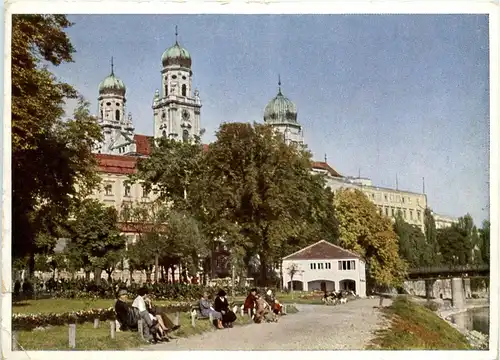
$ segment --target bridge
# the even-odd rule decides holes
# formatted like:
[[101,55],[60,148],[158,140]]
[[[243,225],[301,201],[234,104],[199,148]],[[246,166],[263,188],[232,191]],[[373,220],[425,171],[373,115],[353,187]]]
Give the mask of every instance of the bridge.
[[490,270],[488,265],[466,265],[464,266],[437,266],[431,267],[409,268],[407,278],[413,280],[425,280],[460,277],[462,278],[479,277],[489,277]]
[[425,281],[425,291],[427,299],[430,300],[432,296],[434,285],[437,279],[443,281],[450,280],[451,282],[451,291],[452,305],[457,308],[464,308],[467,295],[471,293],[470,278],[489,278],[490,274],[490,270],[489,265],[466,265],[464,266],[441,266],[414,268],[409,268],[407,275],[407,279],[411,281]]

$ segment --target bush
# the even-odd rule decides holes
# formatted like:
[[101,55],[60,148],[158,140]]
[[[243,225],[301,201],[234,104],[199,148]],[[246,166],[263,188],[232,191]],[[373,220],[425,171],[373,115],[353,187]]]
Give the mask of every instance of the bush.
[[[76,280],[62,280],[56,281],[50,280],[44,285],[51,298],[83,299],[93,299],[97,298],[110,299],[115,299],[118,289],[126,289],[130,294],[134,295],[142,285],[134,283],[128,285],[124,282],[118,281],[109,282],[103,279],[98,285],[95,281],[86,281],[80,279]],[[205,290],[213,297],[221,287],[229,293],[229,287],[225,284],[221,284],[217,287],[206,287],[202,285],[177,283],[173,284],[158,283],[154,284],[145,284],[151,295],[154,299],[165,300],[190,301],[199,299]],[[247,295],[249,288],[239,287],[235,289],[235,296]],[[24,287],[23,283],[23,294],[29,297],[31,293],[26,293]]]

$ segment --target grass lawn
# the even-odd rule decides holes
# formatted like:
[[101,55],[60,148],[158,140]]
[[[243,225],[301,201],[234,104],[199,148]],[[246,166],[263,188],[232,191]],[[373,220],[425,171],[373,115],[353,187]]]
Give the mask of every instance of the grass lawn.
[[424,350],[460,350],[471,349],[470,344],[462,334],[430,310],[407,299],[399,297],[388,307],[383,310],[384,314],[391,322],[391,326],[387,329],[382,330],[377,332],[373,344],[369,346],[369,349],[403,350],[417,349]]
[[[99,329],[94,329],[92,323],[78,324],[76,327],[76,350],[120,350],[138,348],[145,343],[139,338],[138,332],[117,332],[114,341],[110,336],[110,323],[101,321]],[[68,326],[55,326],[42,331],[18,331],[18,341],[24,350],[69,350],[68,335]],[[180,314],[179,320],[182,327],[174,333],[174,336],[181,337],[187,337],[209,331],[215,331],[215,328],[210,324],[209,320],[196,320],[196,326],[194,329],[191,324],[191,317],[189,313],[185,312]],[[250,323],[248,317],[237,314],[237,319],[234,325],[237,326],[245,325]],[[294,308],[288,305],[288,314],[292,314],[298,311]],[[170,314],[171,321],[175,321],[175,314]]]

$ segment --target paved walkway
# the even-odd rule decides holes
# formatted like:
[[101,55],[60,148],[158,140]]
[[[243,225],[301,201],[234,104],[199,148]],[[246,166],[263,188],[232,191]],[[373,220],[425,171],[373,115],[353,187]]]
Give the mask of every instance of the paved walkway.
[[[373,307],[378,305],[380,299],[361,299],[337,306],[315,305],[296,305],[301,312],[281,317],[279,323],[254,324],[209,332],[191,337],[172,340],[171,342],[147,347],[143,350],[157,350],[161,351],[178,350],[362,350],[373,337],[373,331],[382,327],[384,321],[379,311]],[[391,301],[385,298],[384,306],[389,305]]]

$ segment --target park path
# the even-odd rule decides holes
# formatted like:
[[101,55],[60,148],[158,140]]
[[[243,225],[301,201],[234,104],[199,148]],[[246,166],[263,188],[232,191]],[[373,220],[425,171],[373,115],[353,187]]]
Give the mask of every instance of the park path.
[[[379,310],[373,307],[378,305],[380,299],[359,299],[345,304],[335,306],[317,305],[305,305],[297,304],[299,313],[282,316],[278,323],[251,324],[246,326],[238,326],[233,328],[209,332],[187,338],[174,339],[167,343],[144,347],[143,350],[169,351],[174,350],[363,350],[373,337],[373,332],[383,326],[385,322]],[[384,306],[389,305],[391,300],[385,299]]]

